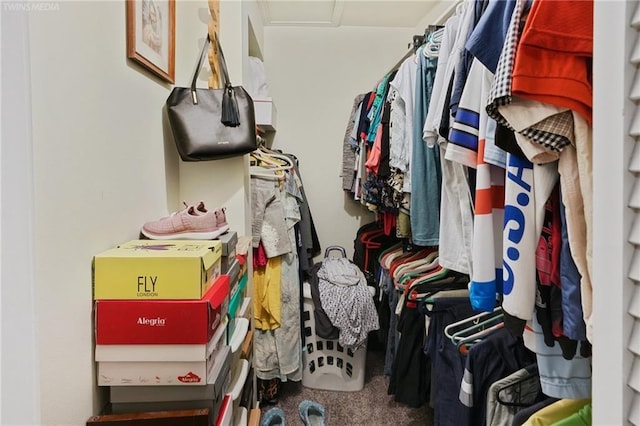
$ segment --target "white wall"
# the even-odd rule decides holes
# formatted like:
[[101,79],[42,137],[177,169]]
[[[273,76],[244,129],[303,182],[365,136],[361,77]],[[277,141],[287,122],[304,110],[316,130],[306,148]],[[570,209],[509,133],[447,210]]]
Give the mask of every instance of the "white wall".
[[35,425],[40,423],[39,402],[39,384],[35,306],[35,275],[33,269],[34,234],[33,225],[34,198],[33,193],[30,80],[28,20],[26,13],[9,11],[0,8],[2,48],[1,88],[2,98],[1,168],[2,211],[1,220],[2,252],[1,263],[2,269],[1,280],[3,284],[1,294],[1,377],[0,424],[15,425]]
[[430,12],[423,17],[415,28],[416,34],[422,33],[428,26],[433,24],[444,25],[448,17],[452,15],[455,11],[456,6],[462,3],[458,0],[438,0]]
[[351,254],[357,229],[363,224],[373,220],[374,216],[363,207],[349,198],[342,189],[342,145],[354,98],[359,94],[372,90],[377,83],[407,51],[414,32],[413,28],[340,27],[336,28],[274,27],[266,26],[264,37],[265,65],[270,91],[277,109],[277,131],[272,147],[298,156],[305,190],[323,249],[330,245],[342,245]]
[[39,343],[41,412],[42,424],[79,424],[98,411],[103,401],[96,395],[93,378],[91,261],[94,254],[136,237],[141,224],[170,211],[169,201],[178,199],[176,182],[177,156],[164,139],[161,118],[162,107],[170,87],[151,78],[126,60],[125,35],[125,4],[118,2],[61,2],[58,11],[31,13],[30,19],[35,187],[36,270]]

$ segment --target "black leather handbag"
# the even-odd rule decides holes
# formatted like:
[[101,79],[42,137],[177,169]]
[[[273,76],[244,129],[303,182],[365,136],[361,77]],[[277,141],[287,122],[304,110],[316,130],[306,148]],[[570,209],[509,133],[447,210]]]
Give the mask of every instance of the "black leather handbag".
[[176,146],[182,161],[207,161],[240,156],[257,149],[257,143],[253,100],[242,86],[231,86],[222,49],[217,36],[218,55],[222,72],[223,88],[217,89],[196,88],[196,83],[211,41],[208,35],[199,58],[190,87],[174,87],[166,102],[168,118]]

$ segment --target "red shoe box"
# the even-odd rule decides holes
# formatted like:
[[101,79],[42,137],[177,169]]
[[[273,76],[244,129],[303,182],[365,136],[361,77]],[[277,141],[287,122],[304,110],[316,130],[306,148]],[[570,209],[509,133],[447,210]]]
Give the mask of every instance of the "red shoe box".
[[205,344],[210,341],[228,311],[229,297],[229,276],[221,275],[207,292],[201,300],[95,300],[95,322],[96,344],[100,345],[153,344]]

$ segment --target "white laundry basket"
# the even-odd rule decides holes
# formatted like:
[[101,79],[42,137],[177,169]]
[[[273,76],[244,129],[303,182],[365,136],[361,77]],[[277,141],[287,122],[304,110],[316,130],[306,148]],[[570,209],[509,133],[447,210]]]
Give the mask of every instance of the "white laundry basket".
[[302,353],[303,361],[302,385],[308,388],[337,391],[357,391],[362,389],[364,385],[366,356],[366,342],[354,351],[339,344],[337,339],[333,340],[321,339],[315,334],[314,306],[311,296],[310,284],[305,282],[304,287],[303,313],[305,346]]
[[[303,350],[303,366],[302,385],[309,388],[336,391],[357,391],[362,389],[364,385],[366,357],[366,341],[355,350],[340,345],[337,339],[333,340],[322,339],[315,333],[314,305],[312,300],[310,284],[305,282],[303,286],[303,314],[305,346]],[[325,257],[328,257],[330,250],[340,250],[345,257],[346,255],[344,248],[333,246],[326,249]]]

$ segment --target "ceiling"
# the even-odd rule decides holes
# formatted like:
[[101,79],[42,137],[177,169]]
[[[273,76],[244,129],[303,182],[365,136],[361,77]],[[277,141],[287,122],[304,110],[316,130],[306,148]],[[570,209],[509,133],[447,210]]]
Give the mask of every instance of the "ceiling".
[[318,26],[367,26],[390,27],[409,27],[414,28],[429,14],[434,14],[435,18],[439,16],[439,10],[445,10],[452,1],[425,0],[293,0],[258,0],[260,6],[265,25]]

